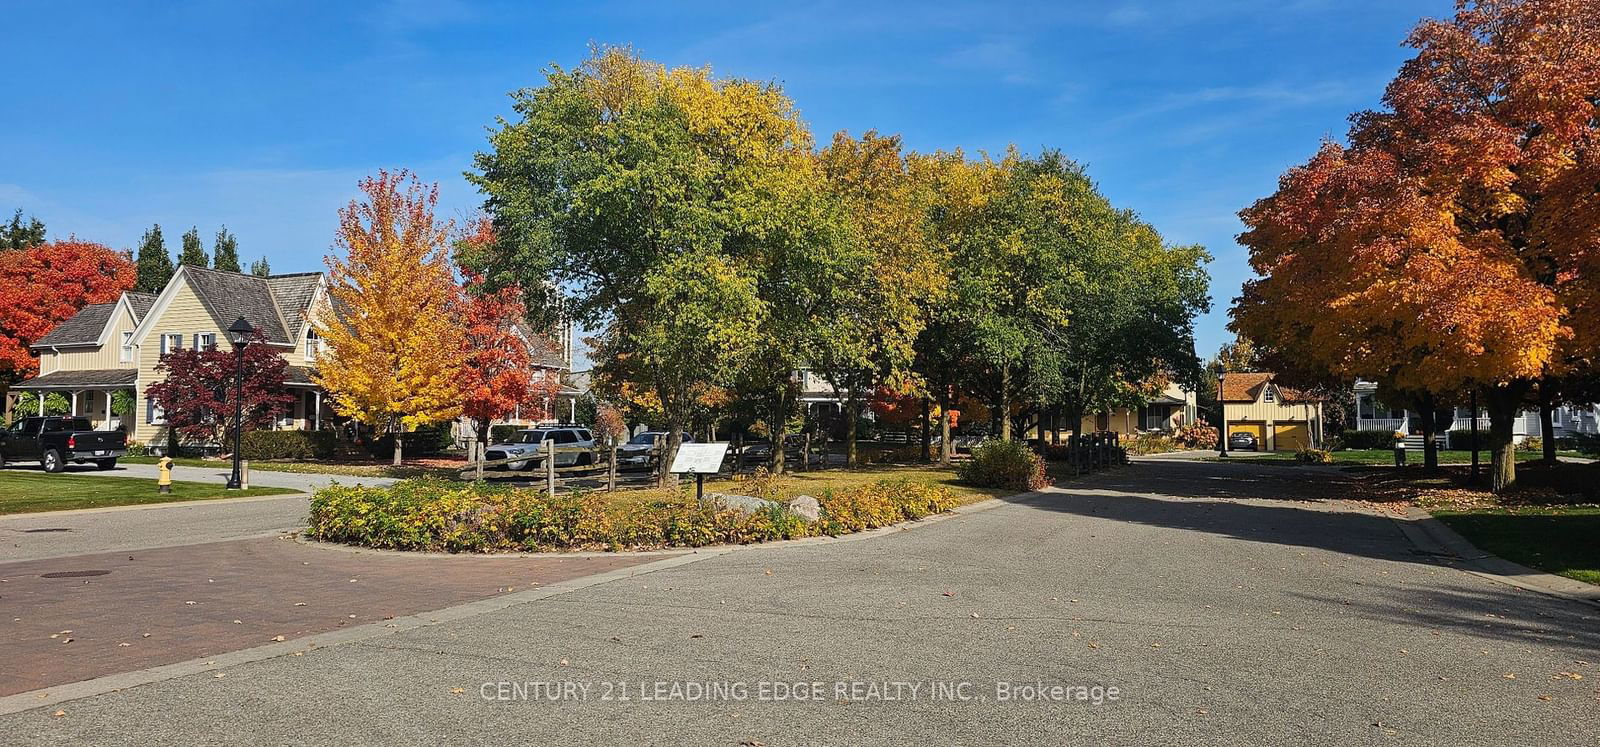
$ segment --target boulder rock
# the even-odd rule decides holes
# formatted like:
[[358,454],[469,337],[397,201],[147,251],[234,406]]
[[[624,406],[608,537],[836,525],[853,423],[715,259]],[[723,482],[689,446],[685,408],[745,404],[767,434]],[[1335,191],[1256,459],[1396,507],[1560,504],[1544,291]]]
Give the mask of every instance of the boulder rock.
[[798,495],[786,503],[787,510],[808,522],[817,522],[820,518],[820,504],[817,499],[808,495]]
[[706,493],[705,499],[721,508],[729,510],[735,510],[748,514],[767,511],[779,505],[773,501],[750,496],[722,493]]

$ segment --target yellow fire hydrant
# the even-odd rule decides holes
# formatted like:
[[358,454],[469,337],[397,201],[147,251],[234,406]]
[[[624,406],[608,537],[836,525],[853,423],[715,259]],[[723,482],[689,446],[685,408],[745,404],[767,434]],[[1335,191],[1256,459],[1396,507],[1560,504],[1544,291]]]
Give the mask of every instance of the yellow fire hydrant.
[[162,494],[170,494],[172,481],[171,474],[171,467],[173,460],[167,456],[163,456],[158,462],[159,475],[158,480],[158,491]]

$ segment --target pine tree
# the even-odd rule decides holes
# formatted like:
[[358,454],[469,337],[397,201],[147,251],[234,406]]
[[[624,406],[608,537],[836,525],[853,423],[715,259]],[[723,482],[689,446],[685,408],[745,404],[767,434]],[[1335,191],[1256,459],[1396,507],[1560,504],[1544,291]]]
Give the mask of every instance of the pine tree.
[[160,293],[176,269],[166,249],[160,226],[156,224],[142,236],[136,259],[137,275],[134,291],[148,293]]
[[214,269],[232,272],[241,272],[239,261],[236,238],[224,226],[217,232],[213,250],[213,265]]
[[250,268],[250,274],[261,277],[267,277],[271,275],[271,269],[267,259],[264,255],[260,260],[251,263]]
[[30,217],[27,224],[23,224],[22,211],[19,207],[8,225],[0,226],[0,251],[26,248],[40,244],[44,242],[46,232],[44,224],[35,217]]
[[183,235],[181,242],[182,246],[179,261],[179,265],[191,266],[205,268],[209,267],[209,259],[203,247],[197,227],[193,227]]

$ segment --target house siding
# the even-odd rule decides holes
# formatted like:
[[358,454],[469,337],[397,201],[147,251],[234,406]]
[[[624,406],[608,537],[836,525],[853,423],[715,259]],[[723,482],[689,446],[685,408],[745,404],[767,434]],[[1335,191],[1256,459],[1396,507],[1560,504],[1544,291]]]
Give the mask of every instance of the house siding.
[[[52,363],[52,367],[47,370],[41,366],[41,372],[61,370],[113,369],[134,367],[135,361],[124,362],[120,360],[120,343],[122,332],[132,332],[136,326],[126,309],[119,306],[112,319],[110,332],[106,337],[107,342],[104,346],[60,348]],[[46,352],[41,358],[41,362],[50,353]]]
[[192,347],[195,333],[216,334],[220,345],[227,337],[216,324],[197,296],[184,280],[178,279],[179,284],[165,309],[155,309],[152,313],[161,312],[141,339],[136,339],[139,375],[137,382],[137,404],[134,419],[136,425],[131,431],[134,441],[162,443],[166,440],[166,427],[147,423],[147,387],[165,378],[164,374],[156,370],[161,358],[161,335],[172,333],[183,334],[183,348]]

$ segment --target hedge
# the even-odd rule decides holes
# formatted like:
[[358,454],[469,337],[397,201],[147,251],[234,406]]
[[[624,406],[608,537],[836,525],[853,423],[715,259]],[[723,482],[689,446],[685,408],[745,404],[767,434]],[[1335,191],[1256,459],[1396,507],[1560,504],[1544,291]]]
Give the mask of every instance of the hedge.
[[1356,450],[1363,449],[1393,449],[1395,440],[1392,431],[1386,430],[1345,430],[1339,439],[1343,448]]
[[1018,490],[1038,490],[1048,486],[1051,482],[1045,474],[1045,460],[1022,442],[993,439],[982,442],[972,450],[972,459],[961,465],[958,470],[958,476],[964,482],[982,487],[997,487]]
[[517,432],[524,429],[522,426],[506,424],[492,425],[490,428],[490,443],[506,443],[511,441],[515,436]]
[[[419,426],[415,430],[405,434],[402,443],[403,456],[409,458],[435,455],[454,446],[454,440],[451,434],[451,423],[448,421],[443,423]],[[394,435],[385,435],[379,438],[368,440],[365,445],[368,452],[375,458],[383,459],[391,457],[394,450]]]
[[314,491],[307,534],[316,539],[389,549],[464,552],[495,552],[598,549],[613,550],[741,544],[809,536],[845,534],[947,511],[959,504],[956,494],[947,487],[899,481],[886,481],[818,495],[822,516],[810,524],[775,502],[771,510],[749,513],[725,508],[684,495],[632,501],[621,495],[578,491],[549,498],[541,489],[490,486],[484,483],[459,483],[430,479],[405,480],[386,487],[333,484]]
[[336,447],[336,437],[333,431],[309,431],[291,430],[273,431],[259,430],[244,433],[241,438],[241,453],[244,458],[265,460],[278,459],[329,459],[334,455]]

